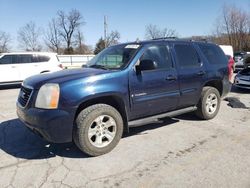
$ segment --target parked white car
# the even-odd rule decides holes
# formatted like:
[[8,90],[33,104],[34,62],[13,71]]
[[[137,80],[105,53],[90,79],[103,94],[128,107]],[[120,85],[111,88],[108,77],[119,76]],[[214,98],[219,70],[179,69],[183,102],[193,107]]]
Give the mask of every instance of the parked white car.
[[38,52],[22,52],[18,53],[6,53],[0,54],[0,85],[3,85],[15,83],[20,83],[26,78],[33,75],[38,74],[57,71],[62,70],[62,65],[59,61],[56,53]]
[[233,58],[234,56],[233,47],[230,45],[219,45],[221,49],[222,49],[225,54],[226,55],[227,55]]

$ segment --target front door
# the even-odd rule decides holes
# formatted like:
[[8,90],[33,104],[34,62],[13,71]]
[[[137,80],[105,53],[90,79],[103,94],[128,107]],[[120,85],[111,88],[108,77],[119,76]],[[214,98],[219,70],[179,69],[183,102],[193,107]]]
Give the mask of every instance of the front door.
[[129,81],[131,101],[131,109],[132,119],[134,119],[169,111],[175,109],[179,99],[180,94],[179,89],[177,73],[174,67],[170,52],[168,46],[164,44],[156,44],[145,47],[144,52],[140,59],[138,61],[136,65],[139,65],[141,61],[146,60],[151,60],[156,64],[156,68],[152,70],[148,70],[139,72],[139,73],[134,70],[130,70],[130,77]]
[[0,60],[0,83],[12,82],[21,81],[19,69],[19,65],[17,61],[17,56],[15,55],[4,55]]

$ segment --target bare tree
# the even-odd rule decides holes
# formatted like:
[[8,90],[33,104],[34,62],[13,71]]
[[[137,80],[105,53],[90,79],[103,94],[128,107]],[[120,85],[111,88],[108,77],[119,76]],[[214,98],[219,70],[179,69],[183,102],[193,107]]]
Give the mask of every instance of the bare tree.
[[40,43],[41,29],[37,27],[35,23],[32,21],[31,21],[24,26],[19,29],[18,34],[18,38],[20,46],[27,51],[39,51],[43,48],[42,47]]
[[111,31],[110,35],[109,33],[106,40],[106,47],[108,47],[119,43],[120,35],[121,34],[117,31]]
[[75,53],[82,54],[88,54],[92,53],[91,47],[86,45],[85,43],[84,45],[84,38],[83,34],[79,29],[74,37],[75,38],[75,42],[74,42],[76,47],[75,49]]
[[104,49],[105,49],[105,40],[101,37],[96,44],[94,51],[94,54],[98,54],[100,52]]
[[66,43],[66,53],[72,53],[73,51],[72,42],[72,38],[74,34],[79,28],[79,27],[85,23],[85,22],[81,20],[83,19],[80,12],[78,10],[74,9],[67,14],[63,11],[58,11],[57,16],[58,14],[58,23],[60,34],[63,38]]
[[96,44],[94,51],[94,54],[97,54],[107,47],[114,45],[119,43],[120,35],[121,34],[117,31],[111,31],[111,33],[107,35],[106,40],[101,37]]
[[11,42],[10,35],[8,33],[1,31],[0,32],[0,53],[8,52],[10,47],[9,46],[10,40]]
[[243,10],[237,7],[226,4],[226,5],[223,6],[222,14],[218,17],[217,22],[215,26],[215,38],[216,42],[232,45],[233,46],[235,50],[243,50],[249,48],[250,48],[249,39],[249,34],[250,22],[249,15]]
[[54,52],[59,53],[59,52],[61,45],[61,37],[58,27],[58,25],[55,19],[54,18],[49,22],[48,27],[48,29],[46,33],[45,34],[45,43],[48,47],[48,48]]
[[145,38],[148,39],[164,38],[167,37],[177,37],[178,35],[176,31],[172,29],[164,28],[162,29],[157,26],[157,25],[150,24],[146,26],[145,33]]

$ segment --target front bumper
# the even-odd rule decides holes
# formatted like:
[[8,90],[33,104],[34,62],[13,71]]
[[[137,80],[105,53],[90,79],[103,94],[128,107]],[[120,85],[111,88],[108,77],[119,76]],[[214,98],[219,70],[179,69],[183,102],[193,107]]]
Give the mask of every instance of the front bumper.
[[234,86],[239,87],[237,88],[250,89],[250,79],[249,81],[245,80],[241,80],[240,78],[236,77],[234,82]]
[[17,114],[20,120],[25,123],[25,125],[35,133],[37,133],[41,136],[46,140],[50,142],[57,143],[63,143],[70,142],[72,141],[72,137],[73,125],[74,117],[73,113],[70,113],[64,110],[57,109],[55,110],[49,110],[33,108],[22,108],[17,102]]

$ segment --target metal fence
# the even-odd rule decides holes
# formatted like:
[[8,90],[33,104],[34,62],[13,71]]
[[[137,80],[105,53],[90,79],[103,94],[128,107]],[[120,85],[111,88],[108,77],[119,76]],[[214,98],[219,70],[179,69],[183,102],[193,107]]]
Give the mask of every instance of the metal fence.
[[78,68],[82,66],[84,64],[85,64],[95,56],[96,55],[58,55],[59,60],[62,64],[64,68],[68,69],[69,68]]

